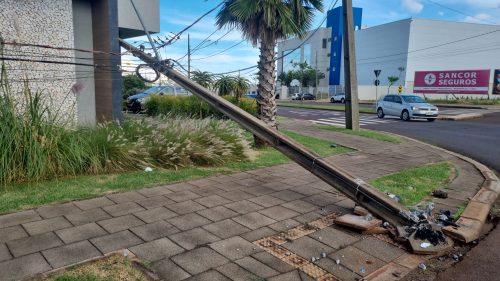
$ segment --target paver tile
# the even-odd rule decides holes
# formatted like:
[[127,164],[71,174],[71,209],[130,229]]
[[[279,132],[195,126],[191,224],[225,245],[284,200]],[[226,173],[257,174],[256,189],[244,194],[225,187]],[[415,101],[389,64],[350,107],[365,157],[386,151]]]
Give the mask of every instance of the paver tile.
[[238,201],[233,203],[227,204],[224,206],[232,210],[241,214],[245,214],[259,210],[263,209],[263,207],[259,205],[246,200],[242,200],[244,201]]
[[19,280],[26,277],[31,275],[48,271],[52,269],[50,265],[46,261],[40,253],[37,253],[25,256],[3,262],[0,263],[0,280],[11,281],[15,280]]
[[52,231],[70,227],[73,225],[67,220],[63,217],[54,217],[54,218],[23,224],[23,226],[30,235],[34,235]]
[[232,281],[217,271],[213,270],[210,270],[205,272],[189,278],[184,281]]
[[144,222],[132,215],[125,215],[127,216],[123,216],[105,220],[97,222],[103,228],[110,233],[113,233],[128,229],[136,226],[144,224]]
[[231,201],[218,195],[210,195],[212,196],[208,196],[204,197],[194,200],[195,201],[206,207],[210,208],[213,207],[230,203]]
[[192,191],[197,194],[203,197],[208,196],[215,195],[224,192],[223,190],[212,186],[208,186],[206,187],[202,187],[194,189]]
[[360,239],[360,237],[351,235],[345,232],[335,228],[331,227],[327,227],[323,229],[315,232],[309,235],[311,237],[316,240],[325,244],[335,249],[338,249],[354,243]]
[[147,223],[149,223],[165,219],[171,218],[177,216],[177,214],[166,208],[162,207],[158,207],[158,208],[151,209],[134,213],[135,216],[139,218],[143,221]]
[[145,199],[134,201],[142,207],[148,209],[153,209],[159,207],[166,206],[171,204],[175,204],[176,202],[163,196],[158,196],[154,197],[150,197]]
[[193,275],[218,267],[228,262],[226,258],[209,248],[205,247],[202,247],[180,254],[171,258],[173,262],[174,262],[188,272]]
[[143,211],[146,210],[137,204],[138,203],[132,202],[126,202],[124,203],[118,204],[105,207],[103,207],[104,210],[112,216],[117,217],[137,212]]
[[195,199],[200,197],[199,195],[191,191],[187,190],[183,190],[183,191],[174,192],[169,194],[166,194],[165,196],[170,199],[176,202],[181,202],[190,200]]
[[186,214],[194,212],[205,209],[205,207],[198,203],[194,201],[190,200],[186,201],[184,201],[179,203],[171,204],[167,205],[166,207],[175,212],[179,214]]
[[52,266],[54,268],[58,268],[80,262],[93,258],[101,256],[101,253],[87,240],[59,247],[48,250],[42,252],[45,257]]
[[171,193],[173,192],[165,186],[156,186],[158,187],[146,188],[136,191],[139,193],[144,196],[149,197],[155,197],[160,196]]
[[308,260],[312,257],[320,257],[322,253],[326,253],[327,255],[334,251],[334,249],[330,247],[307,236],[305,236],[282,245],[292,252]]
[[204,229],[209,231],[210,232],[223,239],[238,235],[246,232],[250,231],[250,229],[246,227],[241,225],[230,219],[226,219],[226,220],[221,221],[203,226]]
[[157,221],[152,223],[131,228],[130,231],[131,231],[145,241],[150,241],[180,232],[181,231],[169,223],[162,221]]
[[278,232],[268,227],[262,227],[257,229],[256,229],[246,233],[240,235],[240,237],[241,237],[250,242],[253,242],[257,240],[261,239],[265,237],[268,237],[277,233]]
[[268,227],[278,232],[286,231],[301,224],[301,223],[298,222],[292,219],[286,219],[288,220],[283,220],[273,224],[269,225]]
[[156,261],[162,259],[167,258],[174,255],[182,253],[184,249],[178,246],[167,238],[163,238],[138,245],[128,249],[139,257],[146,260],[151,261]]
[[195,213],[192,213],[180,216],[169,219],[167,221],[177,227],[178,229],[183,230],[187,230],[204,225],[211,223],[211,221]]
[[268,253],[263,251],[252,255],[252,257],[258,260],[264,264],[268,266],[281,273],[285,273],[294,270],[294,267],[284,262],[272,255]]
[[285,220],[301,214],[281,206],[275,206],[262,210],[260,210],[259,213],[276,220],[279,221]]
[[87,210],[96,208],[103,207],[116,204],[114,202],[110,200],[106,197],[96,197],[98,198],[94,198],[80,201],[75,201],[74,204],[78,207],[83,210]]
[[248,199],[248,200],[252,202],[260,205],[264,207],[270,207],[281,204],[285,203],[285,201],[275,197],[268,195],[265,195],[257,197]]
[[66,218],[74,225],[80,225],[98,221],[107,219],[111,218],[111,216],[103,210],[101,208],[97,208],[95,209],[91,209],[77,214],[67,215]]
[[389,262],[393,260],[406,253],[405,251],[401,249],[373,237],[368,237],[365,239],[363,239],[355,244],[353,246],[367,253],[369,253],[375,257],[386,262]]
[[352,246],[348,246],[329,255],[332,260],[340,259],[340,264],[358,274],[362,276],[366,276],[386,264],[382,261],[373,256],[358,249]]
[[36,212],[32,210],[27,210],[29,211],[24,211],[10,214],[0,215],[0,229],[5,228],[12,226],[18,225],[29,222],[41,220],[41,218]]
[[248,187],[244,189],[244,191],[251,194],[255,196],[260,196],[268,194],[275,192],[275,191],[269,188],[261,186],[251,186],[253,187]]
[[284,190],[274,193],[270,194],[273,196],[288,202],[288,201],[292,201],[306,197],[304,195],[290,190]]
[[331,273],[338,278],[344,281],[358,281],[362,279],[361,275],[356,274],[352,270],[345,267],[339,264],[337,265],[336,261],[333,260],[329,258],[323,258],[317,262],[317,265],[327,271]]
[[256,229],[276,222],[276,221],[261,214],[256,212],[251,213],[247,214],[237,217],[233,218],[235,221],[251,229]]
[[251,257],[245,257],[234,262],[243,268],[259,277],[268,278],[279,274],[279,272],[264,264]]
[[27,237],[28,235],[24,229],[19,225],[14,226],[5,228],[0,228],[0,243],[18,239],[20,238]]
[[238,236],[233,237],[210,244],[210,247],[218,252],[227,258],[233,260],[240,259],[246,256],[262,251],[259,247],[251,243]]
[[269,278],[269,281],[304,281],[297,270],[294,270],[292,271],[275,276],[276,277]]
[[201,228],[195,228],[190,230],[172,235],[168,237],[186,249],[189,250],[196,248],[198,246],[203,245],[214,242],[220,240],[220,238]]
[[23,238],[7,242],[7,245],[14,257],[17,257],[47,249],[59,246],[63,244],[61,240],[52,232],[47,232],[49,233],[45,233]]
[[63,242],[67,244],[92,238],[102,236],[107,234],[107,232],[95,223],[91,223],[83,225],[56,231],[56,234],[61,238]]
[[189,181],[189,184],[199,187],[203,187],[207,186],[216,185],[219,183],[208,178],[203,178],[201,179]]
[[234,217],[239,215],[239,214],[223,206],[219,206],[208,209],[206,209],[198,211],[197,213],[213,221],[218,221]]
[[46,218],[51,218],[59,216],[77,214],[82,212],[82,210],[80,209],[75,205],[71,202],[70,203],[58,204],[45,206],[41,207],[36,210],[41,217]]
[[164,259],[159,261],[152,264],[152,267],[155,271],[161,278],[162,280],[167,281],[178,281],[183,280],[191,276],[190,274],[189,274],[181,268],[168,259]]
[[332,194],[324,192],[320,194],[316,194],[302,199],[304,201],[320,207],[326,206],[341,201],[345,199],[344,197],[331,195]]
[[217,268],[217,270],[234,281],[242,281],[255,280],[259,277],[246,270],[234,263],[229,263],[224,265]]
[[323,216],[315,212],[311,212],[292,218],[295,220],[301,223],[309,223],[323,217]]
[[186,182],[177,182],[179,183],[172,184],[165,186],[165,187],[173,192],[176,192],[190,190],[197,188],[197,187]]
[[135,191],[128,191],[130,192],[119,193],[107,195],[108,198],[114,202],[118,204],[128,202],[140,200],[147,198],[145,196]]
[[103,253],[107,253],[137,245],[143,243],[143,241],[131,232],[127,230],[123,231],[104,236],[96,238],[89,240]]
[[287,203],[283,204],[282,205],[282,206],[300,213],[305,213],[310,212],[314,210],[318,209],[318,207],[310,203],[306,202],[302,200],[295,200]]
[[12,257],[5,243],[0,243],[0,262],[7,260],[12,258]]
[[234,190],[232,191],[221,193],[219,195],[232,201],[239,201],[254,197],[253,195],[245,192],[241,190]]

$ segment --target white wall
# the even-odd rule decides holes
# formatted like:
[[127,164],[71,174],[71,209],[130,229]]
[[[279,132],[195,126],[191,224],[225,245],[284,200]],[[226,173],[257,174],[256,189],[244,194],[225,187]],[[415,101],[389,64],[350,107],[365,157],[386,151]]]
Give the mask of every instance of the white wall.
[[[469,38],[497,30],[500,30],[500,26],[494,25],[476,24],[416,19],[412,23],[409,50],[418,50],[443,44],[448,44],[441,46],[411,53],[408,59],[407,76],[408,86],[412,89],[415,71],[448,70],[470,70],[489,69],[491,70],[500,68],[500,32],[496,32],[475,38]],[[429,95],[432,97],[444,98],[446,95]],[[490,84],[493,80],[493,70],[490,79]],[[485,94],[478,97],[487,97]],[[466,37],[471,39],[464,40]],[[454,41],[460,41],[452,43]]]

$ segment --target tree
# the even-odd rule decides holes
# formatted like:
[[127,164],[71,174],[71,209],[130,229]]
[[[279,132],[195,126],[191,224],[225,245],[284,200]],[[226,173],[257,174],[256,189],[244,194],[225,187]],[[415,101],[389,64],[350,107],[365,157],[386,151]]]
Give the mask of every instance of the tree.
[[[239,29],[242,33],[244,38],[251,42],[255,46],[260,44],[260,57],[258,65],[259,73],[259,79],[257,95],[257,114],[259,118],[272,127],[276,128],[275,78],[275,65],[277,39],[284,39],[294,36],[303,37],[312,25],[315,11],[323,11],[323,5],[322,0],[226,0],[217,15],[217,24],[219,28],[227,27]],[[256,139],[256,145],[262,145],[265,143]]]
[[191,74],[191,79],[197,83],[201,86],[207,88],[207,89],[211,89],[214,81],[213,76],[210,72],[204,71],[193,71]]
[[126,99],[130,96],[134,95],[146,89],[146,86],[145,81],[138,77],[137,75],[133,74],[129,74],[123,78],[123,82],[122,95],[123,99]]
[[234,93],[238,101],[239,101],[242,96],[249,90],[250,86],[250,82],[247,78],[239,76],[237,77],[235,77],[234,84]]
[[387,77],[387,78],[389,82],[388,92],[389,94],[390,89],[393,84],[399,80],[399,77],[395,76],[391,76]]
[[278,76],[277,80],[279,81],[284,85],[288,87],[290,87],[291,82],[295,79],[295,74],[293,71],[289,71],[287,72],[283,72]]
[[235,78],[231,76],[228,76],[222,75],[215,81],[214,85],[214,89],[216,89],[219,96],[224,96],[233,94],[233,93],[235,89]]

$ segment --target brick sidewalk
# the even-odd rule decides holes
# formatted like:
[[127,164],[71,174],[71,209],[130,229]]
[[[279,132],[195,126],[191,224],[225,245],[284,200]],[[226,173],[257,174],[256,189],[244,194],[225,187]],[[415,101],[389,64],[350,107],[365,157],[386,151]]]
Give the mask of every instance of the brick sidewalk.
[[[153,267],[161,277],[168,280],[254,280],[258,277],[270,280],[313,280],[303,272],[268,253],[252,242],[318,219],[331,213],[350,213],[355,203],[296,164],[287,164],[263,169],[197,180],[50,206],[0,216],[0,280],[17,280],[33,274],[49,271],[121,249],[128,249],[141,258],[151,262]],[[307,260],[322,253],[327,254],[316,265],[343,280],[353,280],[361,278],[384,280],[397,279],[391,273],[397,271],[403,275],[418,265],[421,259],[379,238],[359,234],[338,226],[333,225],[284,244],[283,247]],[[446,160],[451,161],[460,172],[450,186],[455,192],[450,200],[437,201],[442,206],[455,207],[464,200],[464,196],[480,186],[483,179],[469,164],[447,154],[409,141],[398,145],[319,130],[306,125],[298,127],[300,132],[334,140],[339,144],[355,148],[358,152],[327,158],[364,180],[428,163]],[[297,124],[282,124],[296,130]]]

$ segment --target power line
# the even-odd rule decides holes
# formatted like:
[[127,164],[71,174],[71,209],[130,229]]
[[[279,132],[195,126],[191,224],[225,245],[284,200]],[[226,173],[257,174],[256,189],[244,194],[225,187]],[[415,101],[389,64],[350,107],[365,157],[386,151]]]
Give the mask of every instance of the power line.
[[[320,29],[327,18],[327,16],[325,16],[319,26],[299,45],[295,48],[289,51],[288,53],[274,59],[270,61],[266,61],[266,63],[270,62],[277,61],[289,55],[295,51],[300,48],[315,35],[318,30]],[[224,75],[233,73],[241,71],[249,70],[258,67],[258,65],[254,65],[249,67],[231,71],[220,73],[212,74],[215,75]],[[331,10],[334,6],[335,7],[339,0],[335,0],[335,2],[332,0],[332,4],[331,4],[329,9],[327,10]]]
[[205,57],[194,59],[191,60],[202,60],[216,56],[230,50],[231,49],[236,47],[241,44],[245,42],[247,40],[243,40],[239,42],[219,52],[215,53],[212,54]]
[[6,57],[0,56],[0,60],[5,61],[17,61],[30,62],[41,63],[56,64],[71,65],[84,66],[88,66],[96,68],[101,67],[112,67],[114,66],[109,66],[94,64],[79,63],[73,62],[56,61],[50,60],[36,60],[28,59],[16,58]]
[[468,14],[456,9],[431,0],[425,0],[428,2],[438,6],[452,11],[459,14],[473,18],[481,21],[486,22],[493,24],[499,24],[497,23],[486,19],[482,19],[470,14]]
[[225,1],[221,1],[221,3],[220,3],[216,6],[202,15],[191,24],[176,34],[170,39],[165,43],[158,47],[160,48],[164,47],[173,43],[173,41],[178,39],[183,33],[192,27],[200,21],[206,16],[211,13],[217,9],[225,3]]

